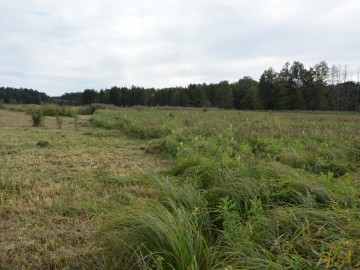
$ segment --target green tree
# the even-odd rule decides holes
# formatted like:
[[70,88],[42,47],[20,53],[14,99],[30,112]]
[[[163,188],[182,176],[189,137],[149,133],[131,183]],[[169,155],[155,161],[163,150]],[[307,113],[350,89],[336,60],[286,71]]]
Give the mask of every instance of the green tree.
[[108,104],[109,102],[109,93],[108,91],[104,91],[102,88],[99,92],[99,102],[101,103]]
[[186,93],[185,89],[181,88],[175,88],[172,94],[171,99],[171,105],[174,106],[181,106],[185,107],[189,106],[189,99]]
[[203,86],[199,84],[190,84],[187,89],[187,94],[190,104],[190,106],[197,107],[203,107],[206,103],[206,94]]
[[261,109],[269,110],[270,109],[275,109],[274,106],[274,101],[276,101],[277,97],[277,95],[275,95],[276,90],[275,88],[276,86],[277,74],[273,68],[268,68],[270,69],[265,70],[261,76],[260,79],[258,87],[258,94],[260,106]]
[[233,90],[231,86],[228,81],[222,81],[217,85],[216,90],[217,95],[219,102],[219,106],[220,108],[229,109],[233,108]]
[[295,61],[291,67],[290,70],[290,78],[288,91],[290,104],[289,105],[290,109],[294,110],[295,109],[305,109],[305,104],[303,92],[304,88],[304,75],[306,71],[303,64],[297,61]]
[[120,88],[113,86],[115,87],[112,87],[109,91],[109,103],[113,104],[117,106],[120,106],[121,104],[121,97]]
[[82,94],[82,102],[84,105],[88,105],[92,103],[96,103],[98,99],[98,94],[95,90],[91,89],[86,89]]
[[236,83],[232,84],[233,92],[234,108],[237,109],[241,109],[250,110],[255,109],[259,107],[258,102],[258,98],[257,94],[258,90],[258,82],[257,82],[250,77],[249,76],[245,76]]
[[324,61],[323,61],[318,64],[313,67],[315,68],[310,68],[308,72],[312,75],[313,79],[313,83],[305,86],[310,89],[310,95],[311,99],[308,101],[309,107],[308,105],[307,109],[314,110],[323,110],[327,108],[326,101],[326,82],[329,75],[329,68],[326,62]]

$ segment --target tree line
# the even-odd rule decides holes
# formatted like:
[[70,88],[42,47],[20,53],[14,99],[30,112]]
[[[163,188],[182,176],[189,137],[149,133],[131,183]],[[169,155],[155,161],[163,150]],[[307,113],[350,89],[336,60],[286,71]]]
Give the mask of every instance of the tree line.
[[303,64],[299,62],[295,62],[291,65],[287,62],[279,73],[271,68],[265,70],[260,79],[258,86],[258,98],[262,109],[287,110],[326,110],[349,111],[360,111],[359,78],[357,83],[351,80],[350,73],[347,66],[334,66],[329,67],[326,62],[322,62],[308,69],[304,68]]
[[47,95],[46,94],[32,89],[22,88],[0,87],[0,103],[15,104],[35,104],[48,103],[53,101],[52,98]]
[[347,66],[329,66],[325,61],[306,69],[302,63],[296,61],[292,64],[286,63],[281,70],[277,72],[272,68],[265,70],[258,81],[246,76],[233,83],[226,81],[209,84],[191,84],[186,87],[174,87],[158,89],[133,86],[131,88],[115,86],[109,89],[103,89],[99,91],[92,89],[87,89],[82,92],[66,93],[62,96],[50,98],[45,94],[32,90],[24,89],[17,91],[11,96],[9,90],[5,91],[8,95],[4,98],[1,94],[4,88],[0,88],[0,98],[6,103],[14,99],[20,103],[30,103],[53,102],[66,105],[85,105],[95,103],[113,104],[117,106],[132,106],[136,105],[149,106],[213,107],[217,107],[226,109],[263,110],[326,110],[349,111],[360,111],[360,103],[359,82],[352,81]]

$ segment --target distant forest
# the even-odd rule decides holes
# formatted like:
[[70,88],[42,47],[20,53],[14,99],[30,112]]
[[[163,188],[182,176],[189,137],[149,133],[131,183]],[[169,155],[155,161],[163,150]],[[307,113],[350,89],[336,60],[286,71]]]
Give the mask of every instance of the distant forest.
[[217,107],[226,109],[263,110],[325,110],[348,111],[360,111],[360,83],[352,81],[347,67],[337,66],[328,66],[326,62],[322,62],[312,67],[306,69],[302,63],[296,61],[291,65],[287,62],[279,72],[271,68],[265,70],[258,81],[246,76],[234,83],[223,81],[212,84],[191,84],[187,87],[174,87],[158,89],[133,86],[131,88],[115,86],[109,89],[103,89],[99,91],[92,89],[87,89],[82,92],[68,93],[58,97],[50,97],[43,93],[30,89],[0,88],[0,102],[29,104],[56,103],[63,105],[85,105],[97,103],[113,104],[117,106],[132,106],[136,105],[149,106],[172,106],[195,107]]
[[31,89],[23,88],[18,89],[9,87],[0,87],[0,103],[15,104],[36,104],[53,102],[53,99],[44,93]]

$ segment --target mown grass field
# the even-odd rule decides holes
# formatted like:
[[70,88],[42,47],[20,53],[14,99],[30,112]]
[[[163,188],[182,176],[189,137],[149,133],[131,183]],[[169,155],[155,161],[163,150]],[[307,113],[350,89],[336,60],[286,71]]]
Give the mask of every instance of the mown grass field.
[[[143,141],[127,138],[117,131],[107,131],[89,126],[88,117],[80,117],[78,130],[75,130],[72,118],[64,118],[62,128],[58,129],[54,117],[45,118],[45,127],[32,127],[31,118],[23,113],[0,110],[0,252],[0,269],[93,269],[106,268],[106,263],[98,245],[94,244],[97,230],[107,220],[110,213],[138,197],[147,196],[148,190],[137,183],[137,176],[140,180],[143,174],[154,173],[165,165],[166,161],[144,153],[140,148],[144,145]],[[37,146],[38,141],[47,141],[48,145],[44,147]]]
[[[55,117],[46,117],[45,127],[32,127],[30,117],[20,112],[0,111],[0,152],[1,252],[0,263],[4,268],[49,269],[75,268],[90,269],[355,269],[360,268],[360,115],[348,113],[274,112],[259,112],[136,107],[127,109],[97,110],[93,116],[81,116],[76,130],[71,118],[65,118],[61,129],[57,128]],[[38,141],[48,141],[44,147],[37,145]]]

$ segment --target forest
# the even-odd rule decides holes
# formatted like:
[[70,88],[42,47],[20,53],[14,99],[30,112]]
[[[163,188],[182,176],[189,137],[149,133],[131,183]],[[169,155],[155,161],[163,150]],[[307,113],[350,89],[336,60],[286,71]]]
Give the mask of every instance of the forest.
[[227,109],[254,110],[322,110],[345,111],[360,111],[359,78],[355,83],[347,66],[330,66],[324,61],[309,68],[305,68],[304,64],[296,61],[291,64],[287,62],[279,72],[271,68],[264,71],[258,81],[246,76],[233,83],[226,81],[215,83],[191,84],[186,87],[171,87],[159,89],[134,86],[129,88],[115,86],[109,89],[103,89],[99,91],[94,89],[86,89],[82,92],[66,93],[58,97],[50,97],[43,93],[30,89],[0,88],[0,102],[9,103],[36,104],[52,102],[62,105],[84,105],[96,103],[112,104],[125,107],[137,105],[148,106],[171,106],[194,107],[215,107]]
[[18,89],[10,87],[0,87],[0,103],[13,104],[38,104],[52,102],[52,98],[50,97],[46,94],[32,89],[22,88]]

